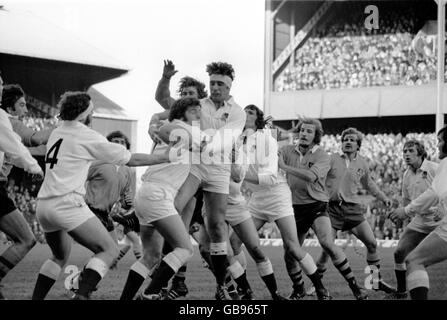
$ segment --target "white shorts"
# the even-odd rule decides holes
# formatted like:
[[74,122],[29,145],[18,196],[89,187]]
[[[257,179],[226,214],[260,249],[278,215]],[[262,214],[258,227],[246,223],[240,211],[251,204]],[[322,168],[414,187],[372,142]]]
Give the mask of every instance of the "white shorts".
[[436,222],[432,221],[425,221],[421,216],[417,215],[416,215],[406,227],[417,232],[425,234],[429,234],[439,226],[441,221]]
[[70,193],[63,196],[54,197],[45,199],[38,199],[36,207],[36,216],[44,232],[48,233],[63,230],[69,232],[76,228],[91,218],[96,217],[86,204],[83,196],[76,193]]
[[225,220],[233,227],[249,219],[251,219],[251,215],[249,211],[245,202],[241,202],[243,203],[233,204],[229,204],[227,205],[227,209],[225,217]]
[[[235,204],[227,204],[227,208],[225,216],[225,221],[232,227],[236,226],[241,223],[249,219],[251,219],[251,215],[247,208],[247,207],[244,201],[243,203]],[[202,208],[202,217],[206,217],[206,212],[205,207],[204,205]]]
[[165,218],[169,216],[178,214],[174,205],[174,201],[177,191],[167,184],[151,183],[144,183],[138,191],[135,200],[135,212],[141,225],[148,226],[153,222]]
[[231,169],[231,165],[211,165],[195,164],[191,166],[190,173],[194,175],[200,182],[201,187],[205,191],[222,194],[229,194],[229,189]]
[[252,216],[261,220],[271,222],[287,216],[294,216],[294,213],[292,203],[292,195],[289,186],[285,183],[279,183],[267,189],[253,193],[248,203],[248,208]]
[[447,242],[447,219],[445,218],[444,218],[439,226],[437,226],[433,232],[434,233],[438,235],[441,239]]

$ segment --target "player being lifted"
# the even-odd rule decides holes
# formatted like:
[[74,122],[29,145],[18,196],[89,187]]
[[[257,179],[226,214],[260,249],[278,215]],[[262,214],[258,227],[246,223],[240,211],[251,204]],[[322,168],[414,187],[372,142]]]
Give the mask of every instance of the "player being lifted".
[[[330,256],[335,266],[348,283],[356,299],[362,300],[367,298],[367,294],[361,289],[357,283],[348,261],[342,249],[335,245],[332,230],[331,222],[327,214],[328,196],[325,187],[325,182],[330,166],[330,157],[319,145],[323,132],[321,122],[315,119],[307,118],[300,120],[298,128],[298,145],[286,145],[280,149],[279,167],[286,172],[287,180],[292,192],[293,207],[300,245],[302,244],[310,228],[314,231],[322,247]],[[285,259],[288,272],[294,284],[291,298],[300,299],[305,296],[304,282],[302,280],[301,271],[298,264],[286,253]]]
[[66,92],[59,101],[61,125],[52,132],[48,141],[48,151],[46,155],[46,170],[45,177],[37,198],[36,215],[45,235],[46,240],[54,256],[44,262],[40,270],[33,293],[32,298],[36,300],[44,299],[58,277],[69,257],[71,249],[71,241],[69,236],[79,243],[92,251],[94,255],[85,266],[79,278],[79,288],[74,298],[80,300],[88,299],[90,295],[118,255],[118,247],[100,221],[90,210],[84,201],[85,185],[90,164],[96,160],[104,160],[117,165],[144,166],[160,163],[168,161],[168,154],[157,155],[137,154],[132,154],[121,145],[107,141],[105,137],[88,127],[91,121],[94,106],[89,95],[84,92]]
[[[359,155],[363,134],[354,128],[348,128],[341,133],[342,149],[342,154],[336,153],[330,155],[330,168],[327,176],[325,185],[329,195],[329,202],[327,210],[331,223],[335,235],[338,230],[345,231],[349,231],[353,234],[366,246],[367,252],[366,260],[368,265],[372,267],[379,278],[378,283],[372,288],[388,293],[394,292],[394,289],[383,280],[380,273],[380,259],[377,249],[377,243],[370,225],[365,219],[364,214],[366,209],[358,195],[359,189],[363,187],[377,197],[390,208],[391,200],[383,193],[372,179],[370,175],[369,165],[364,157]],[[323,274],[326,269],[325,266],[329,258],[328,252],[322,251],[317,263],[320,273]]]
[[[15,242],[5,250],[0,257],[0,287],[1,289],[1,282],[8,272],[18,264],[31,249],[35,243],[35,239],[31,230],[28,224],[23,216],[16,208],[13,201],[8,196],[5,183],[0,183],[0,231],[4,232],[8,237]],[[0,132],[1,136],[0,143],[0,166],[3,166],[5,154],[7,154],[10,164],[17,166],[32,174],[43,176],[43,172],[37,162],[31,155],[29,151],[21,142],[21,137],[15,133],[8,114],[4,109],[2,104],[0,111]],[[2,101],[3,87],[3,81],[0,75],[0,101]],[[0,300],[6,299],[0,290]]]
[[[228,234],[226,229],[225,218],[229,188],[231,166],[230,156],[233,143],[241,133],[245,123],[246,115],[230,94],[232,83],[234,79],[234,69],[230,64],[222,62],[214,62],[206,66],[210,79],[210,86],[211,96],[200,100],[201,104],[200,129],[213,137],[213,141],[221,142],[221,148],[217,147],[219,143],[215,143],[216,148],[209,153],[203,154],[199,164],[193,164],[189,175],[177,194],[175,204],[177,210],[183,214],[183,210],[199,188],[203,189],[206,209],[208,213],[207,218],[208,233],[211,239],[210,250],[210,257],[216,278],[218,296],[222,299],[231,299],[224,284],[225,280],[227,264],[227,246]],[[185,220],[185,225],[189,226],[190,218]]]
[[[429,277],[426,268],[447,259],[447,231],[446,198],[447,191],[445,182],[447,178],[447,126],[445,126],[437,133],[438,143],[438,149],[440,162],[436,171],[435,176],[431,185],[428,189],[404,207],[396,208],[389,216],[395,223],[399,218],[401,220],[418,215],[423,219],[414,218],[409,226],[415,221],[412,227],[419,226],[427,230],[428,225],[423,225],[428,222],[432,225],[440,220],[439,225],[431,232],[409,253],[405,259],[406,273],[406,283],[412,300],[425,300],[428,298],[429,284]],[[418,224],[424,220],[424,224]]]

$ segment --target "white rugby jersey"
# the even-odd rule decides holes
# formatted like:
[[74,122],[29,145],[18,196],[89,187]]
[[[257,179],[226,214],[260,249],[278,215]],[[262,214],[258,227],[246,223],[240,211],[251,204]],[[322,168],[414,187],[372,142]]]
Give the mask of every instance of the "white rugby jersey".
[[[142,175],[141,180],[143,182],[152,182],[165,184],[169,185],[176,190],[178,190],[186,179],[190,171],[191,164],[188,160],[188,162],[178,163],[172,162],[168,163],[164,163],[153,165],[147,168],[146,172]],[[164,144],[157,144],[152,154],[161,154],[165,153],[169,146],[163,143]],[[174,120],[171,122],[183,127],[191,133],[192,127],[188,124],[179,120]],[[200,144],[199,141],[193,141],[193,145],[197,145]]]
[[252,154],[246,176],[258,177],[259,184],[255,184],[247,182],[250,189],[254,192],[269,190],[271,186],[281,183],[287,183],[285,175],[278,167],[278,145],[276,141],[269,132],[265,132],[262,130],[258,130],[248,138],[246,145],[250,150],[245,151],[249,154]]
[[39,167],[38,163],[31,155],[29,151],[21,142],[21,138],[13,131],[11,123],[7,113],[2,109],[0,109],[0,167],[3,165],[5,152],[6,154],[7,152],[9,161],[13,164],[21,168],[25,169],[25,171],[37,172]]
[[47,144],[47,153],[45,158],[46,166],[45,177],[37,198],[47,198],[57,196],[61,196],[71,192],[75,192],[85,196],[85,185],[90,165],[94,160],[101,160],[118,165],[124,165],[130,161],[131,153],[122,145],[110,142],[102,135],[86,126],[78,121],[64,121],[61,125],[52,132]]
[[[212,150],[214,153],[223,154],[223,158],[229,160],[229,156],[234,140],[242,133],[246,120],[246,115],[244,110],[231,97],[229,100],[224,102],[224,106],[217,108],[213,101],[209,98],[200,99],[201,105],[200,129],[206,133],[206,134],[214,136],[213,143],[209,145],[208,150]],[[229,132],[232,136],[226,136]],[[210,131],[219,130],[216,132],[210,132]],[[223,150],[227,151],[224,154]],[[224,139],[222,144],[222,138]]]

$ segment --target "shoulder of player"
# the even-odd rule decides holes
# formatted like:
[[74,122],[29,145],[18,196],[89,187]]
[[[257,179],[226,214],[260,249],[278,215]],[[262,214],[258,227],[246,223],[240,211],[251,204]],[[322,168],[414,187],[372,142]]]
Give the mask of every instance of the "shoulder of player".
[[312,149],[312,153],[311,153],[314,157],[319,159],[321,160],[325,160],[330,161],[330,154],[324,150],[321,146],[316,146]]
[[438,163],[425,159],[422,165],[424,171],[428,171],[433,174],[435,173],[439,165]]

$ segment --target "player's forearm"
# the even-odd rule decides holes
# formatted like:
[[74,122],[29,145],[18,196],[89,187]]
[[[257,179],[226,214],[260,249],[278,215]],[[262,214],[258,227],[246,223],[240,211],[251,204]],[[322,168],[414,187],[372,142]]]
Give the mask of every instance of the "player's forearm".
[[428,209],[437,204],[438,198],[436,194],[432,188],[430,186],[430,188],[420,195],[415,199],[411,201],[411,203],[406,206],[405,207],[405,212],[409,215],[413,215],[417,213],[422,215],[425,213],[429,214]]
[[308,182],[313,182],[317,180],[317,178],[315,174],[307,170],[296,168],[289,166],[285,165],[281,168],[289,174],[293,175]]
[[137,153],[133,153],[129,161],[126,165],[131,167],[140,166],[148,166],[162,163],[169,162],[169,157],[165,154],[155,154],[157,155],[151,154]]
[[172,105],[172,100],[176,101],[171,97],[171,96],[169,88],[170,82],[170,78],[168,78],[164,76],[163,75],[158,84],[155,95],[155,100],[164,108],[169,110]]
[[232,164],[231,169],[231,178],[234,182],[238,183],[242,181],[243,180],[246,173],[246,168],[242,165],[236,164]]

